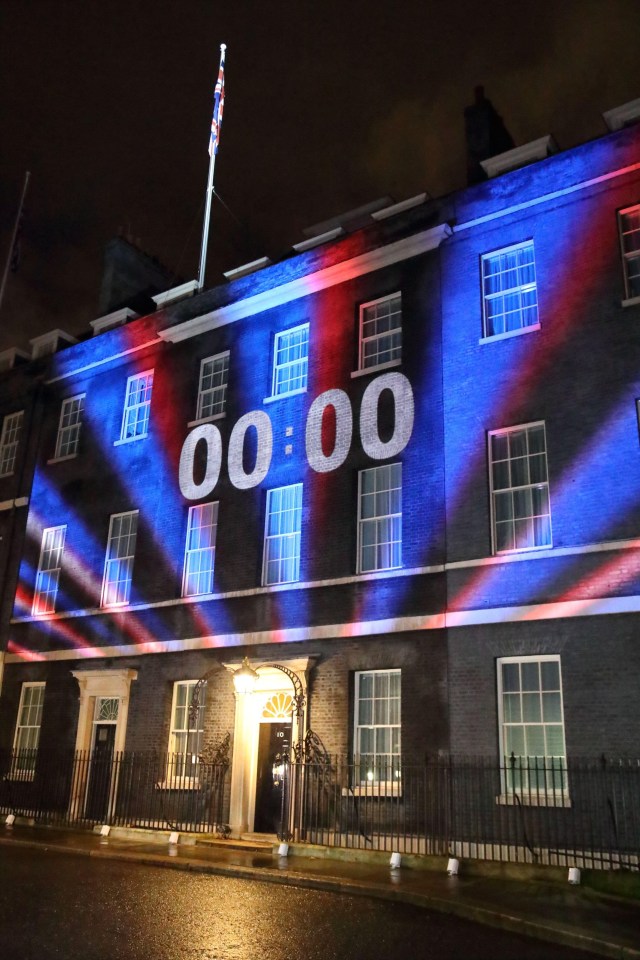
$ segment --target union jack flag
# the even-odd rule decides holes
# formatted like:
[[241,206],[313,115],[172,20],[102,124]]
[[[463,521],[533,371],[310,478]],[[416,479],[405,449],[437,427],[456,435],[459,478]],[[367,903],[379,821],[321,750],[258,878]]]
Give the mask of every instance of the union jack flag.
[[214,92],[214,106],[211,124],[211,131],[208,150],[210,157],[217,154],[219,145],[224,103],[224,66],[226,45],[221,44],[221,56],[218,76]]

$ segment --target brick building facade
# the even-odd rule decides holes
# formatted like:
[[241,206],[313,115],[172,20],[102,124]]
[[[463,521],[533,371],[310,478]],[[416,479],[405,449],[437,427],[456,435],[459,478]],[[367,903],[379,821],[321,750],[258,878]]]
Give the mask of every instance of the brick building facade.
[[[341,227],[298,245],[293,255],[206,291],[157,297],[158,310],[138,320],[121,311],[94,336],[6,375],[0,386],[5,413],[0,455],[3,532],[21,496],[29,498],[3,560],[14,605],[4,619],[5,658],[0,714],[0,748],[95,750],[101,736],[111,752],[156,750],[181,759],[176,777],[186,783],[194,755],[232,735],[230,827],[236,832],[270,829],[261,809],[260,777],[273,761],[269,724],[286,740],[293,709],[290,670],[305,693],[304,721],[331,754],[353,759],[351,776],[384,792],[404,762],[451,755],[554,757],[636,754],[640,724],[637,629],[640,606],[640,472],[638,435],[640,284],[640,126],[635,124],[567,152],[529,156],[522,148],[500,157],[505,171],[438,201],[423,196],[373,212],[364,228]],[[37,427],[10,439],[12,420],[39,381]],[[259,676],[252,697],[235,694],[232,675],[246,656]],[[198,717],[188,712],[196,682],[207,676]]]

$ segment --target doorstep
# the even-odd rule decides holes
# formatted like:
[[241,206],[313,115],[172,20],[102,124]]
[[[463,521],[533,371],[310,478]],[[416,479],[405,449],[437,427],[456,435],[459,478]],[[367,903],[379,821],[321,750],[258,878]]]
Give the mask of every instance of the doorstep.
[[[238,839],[227,839],[216,834],[194,833],[184,831],[175,831],[180,846],[202,846],[224,850],[237,850],[247,852],[272,852],[278,840],[267,835],[245,835]],[[171,842],[172,831],[168,829],[153,829],[138,827],[110,826],[108,835],[110,838],[122,841],[131,841],[165,846]],[[95,834],[101,834],[103,827],[99,825],[95,825],[91,831]]]
[[278,842],[275,835],[255,834],[243,834],[238,838],[226,838],[216,835],[194,834],[196,845],[220,848],[226,850],[241,850],[247,852],[272,852],[277,848]]

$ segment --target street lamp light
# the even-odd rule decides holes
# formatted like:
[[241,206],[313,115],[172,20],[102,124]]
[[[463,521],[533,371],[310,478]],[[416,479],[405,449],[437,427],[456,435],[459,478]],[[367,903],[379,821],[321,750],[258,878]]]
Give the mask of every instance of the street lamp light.
[[235,689],[238,694],[245,695],[251,694],[255,688],[256,683],[258,679],[258,672],[252,668],[246,656],[245,655],[241,667],[233,673],[233,682]]

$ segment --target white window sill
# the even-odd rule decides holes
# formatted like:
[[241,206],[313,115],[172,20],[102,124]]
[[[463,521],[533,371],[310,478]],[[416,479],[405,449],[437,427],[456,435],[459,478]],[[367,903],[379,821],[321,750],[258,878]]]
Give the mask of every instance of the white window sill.
[[107,610],[117,610],[121,609],[126,608],[130,605],[130,600],[125,600],[127,601],[123,601],[108,603],[102,603],[100,609]]
[[10,471],[5,473],[0,473],[0,479],[8,477],[13,476],[14,472],[14,469]]
[[350,374],[352,379],[379,372],[380,371],[399,367],[403,364],[401,359],[397,359],[386,363],[364,368],[360,368]]
[[195,791],[200,789],[200,784],[198,778],[184,777],[185,778],[176,777],[156,783],[156,789],[167,791]]
[[46,461],[47,465],[51,465],[77,458],[77,452],[72,454],[64,455],[65,456],[55,457]]
[[622,300],[621,305],[623,308],[640,305],[640,296],[634,297]]
[[553,544],[551,543],[546,545],[542,545],[535,547],[527,547],[518,549],[499,551],[494,551],[494,557],[504,558],[516,555],[534,554],[543,551],[553,549]]
[[518,806],[570,808],[572,805],[569,795],[559,791],[554,794],[553,791],[547,792],[542,791],[538,792],[524,792],[516,794],[511,793],[507,794],[502,794],[496,797],[496,804],[507,806]]
[[132,437],[122,438],[114,441],[113,445],[118,446],[138,441],[144,439],[149,435],[145,432],[144,434],[140,434]]
[[395,566],[391,566],[383,568],[379,568],[368,570],[357,570],[356,573],[357,576],[365,576],[372,575],[380,573],[384,573],[403,569],[401,564]]
[[371,798],[379,798],[402,797],[402,784],[399,782],[373,782],[351,787],[342,788],[342,797]]
[[287,587],[285,586],[296,584],[300,582],[299,580],[291,580],[289,581],[281,581],[270,583],[263,583],[260,585],[264,588]]
[[226,416],[226,412],[222,412],[194,420],[187,423],[187,427],[190,428],[225,418]]
[[307,387],[303,387],[305,388],[300,388],[264,398],[263,404],[267,404],[289,397],[296,395],[302,394],[307,392]]
[[484,344],[507,339],[541,330],[540,324],[538,323],[525,327],[499,334],[483,337],[478,340],[479,344]]

